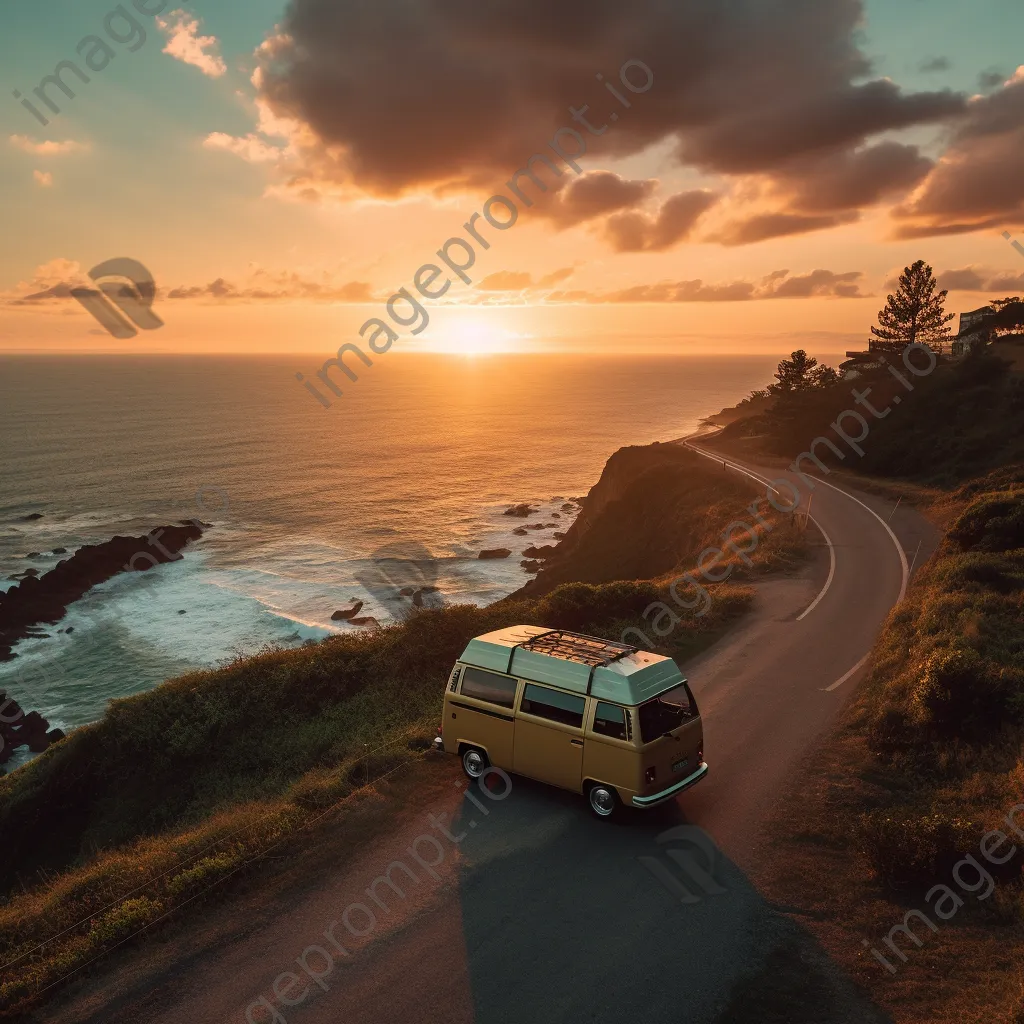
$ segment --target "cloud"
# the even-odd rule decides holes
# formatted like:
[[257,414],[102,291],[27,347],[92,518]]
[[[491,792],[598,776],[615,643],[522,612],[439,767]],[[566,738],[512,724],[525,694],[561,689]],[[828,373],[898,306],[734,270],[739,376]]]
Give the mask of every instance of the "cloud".
[[[983,292],[995,294],[1024,292],[1024,273],[1015,274],[1006,272],[999,272],[973,266],[946,271],[937,275],[939,288],[951,291]],[[895,277],[885,285],[887,289],[893,289],[897,286]]]
[[237,284],[220,277],[204,285],[176,287],[168,291],[166,297],[171,300],[187,300],[210,299],[222,301],[323,301],[349,303],[370,303],[378,299],[369,283],[356,281],[337,284],[326,274],[320,275],[319,279],[307,277],[295,272],[276,273],[258,269],[250,273],[247,283]]
[[649,198],[658,186],[657,179],[630,180],[610,171],[592,171],[572,180],[562,188],[549,200],[540,204],[538,212],[554,221],[561,227],[570,227],[616,211],[637,206]]
[[89,148],[86,144],[70,140],[60,142],[47,140],[40,142],[23,135],[11,135],[9,139],[10,143],[24,152],[39,156],[56,156],[85,151]]
[[1007,77],[1004,73],[994,69],[990,69],[979,74],[978,79],[979,87],[984,90],[989,90],[997,87],[1003,85]]
[[216,78],[225,74],[227,70],[226,64],[218,52],[219,42],[215,36],[199,36],[200,20],[186,11],[179,9],[171,12],[165,17],[156,17],[156,23],[167,39],[167,44],[162,51],[175,59],[196,67],[205,75]]
[[910,200],[893,210],[897,221],[896,238],[909,238],[962,234],[980,230],[1024,224],[1024,176],[1019,169],[1024,151],[1024,67],[1001,88],[990,95],[974,97],[970,102],[967,116],[957,129],[947,150]]
[[521,292],[531,287],[533,283],[531,274],[524,272],[517,272],[501,271],[487,276],[479,283],[478,288],[485,291]]
[[937,56],[924,59],[918,66],[918,71],[922,73],[936,73],[950,70],[952,66],[950,59],[944,56]]
[[574,274],[576,267],[566,267],[554,271],[544,276],[538,283],[538,289],[552,288],[566,280]]
[[791,277],[788,270],[779,270],[756,282],[744,281],[710,284],[699,279],[638,285],[625,289],[604,293],[582,291],[556,292],[548,296],[547,301],[557,303],[656,303],[735,302],[792,298],[797,299],[820,297],[847,298],[865,298],[859,287],[863,274],[859,272],[834,273],[823,269]]
[[69,299],[71,287],[92,284],[78,262],[64,258],[56,258],[36,268],[30,280],[20,282],[12,289],[2,294],[2,301],[8,305],[32,305],[50,300]]
[[208,135],[202,143],[205,148],[229,152],[251,163],[275,162],[280,160],[283,155],[283,151],[280,147],[271,145],[264,141],[254,134],[250,134],[244,137],[234,137],[222,132],[215,132]]
[[792,213],[756,214],[746,219],[730,222],[712,239],[724,245],[733,246],[750,244],[770,239],[800,234],[839,226],[857,220],[857,214],[815,216]]
[[38,170],[33,170],[33,176],[36,182],[42,187],[52,187],[53,183],[53,177],[52,173]]
[[[953,91],[907,92],[888,79],[871,77],[871,65],[856,43],[864,17],[863,0],[741,0],[713,8],[695,0],[657,0],[638,12],[610,0],[528,0],[483,4],[462,0],[378,0],[374,4],[340,5],[334,0],[291,0],[280,28],[258,49],[255,82],[260,98],[275,117],[307,133],[288,171],[308,194],[353,190],[389,197],[415,191],[496,190],[533,154],[544,150],[571,103],[601,137],[579,124],[585,143],[605,159],[635,155],[658,143],[669,144],[677,162],[717,176],[762,176],[769,184],[801,161],[857,153],[882,133],[919,125],[945,124],[967,111],[967,97]],[[624,110],[594,78],[599,73],[613,83],[625,59],[640,57],[654,73],[653,85]]]
[[689,236],[701,216],[717,202],[719,197],[713,192],[706,190],[694,190],[675,194],[665,201],[655,213],[649,214],[638,211],[623,212],[609,217],[605,225],[607,237],[616,252],[664,251]]
[[487,292],[532,292],[539,293],[553,288],[573,275],[575,268],[569,267],[559,269],[546,275],[535,283],[531,274],[527,272],[505,271],[496,272],[484,278],[477,286],[479,290]]

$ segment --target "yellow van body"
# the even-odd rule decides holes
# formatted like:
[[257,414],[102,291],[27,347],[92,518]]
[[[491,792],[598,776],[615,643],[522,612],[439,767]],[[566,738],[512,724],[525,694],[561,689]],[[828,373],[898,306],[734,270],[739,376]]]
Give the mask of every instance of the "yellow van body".
[[620,804],[644,809],[671,799],[705,777],[709,768],[703,759],[703,730],[699,712],[687,683],[673,660],[626,645],[567,631],[524,625],[496,631],[472,639],[449,675],[437,748],[461,756],[467,774],[477,779],[491,766],[587,795],[593,811],[601,817],[608,817]]

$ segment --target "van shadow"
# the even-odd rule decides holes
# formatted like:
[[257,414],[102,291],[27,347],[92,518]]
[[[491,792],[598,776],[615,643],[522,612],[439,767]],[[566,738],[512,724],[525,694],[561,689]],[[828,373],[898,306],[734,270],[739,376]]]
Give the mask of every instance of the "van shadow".
[[[452,833],[463,833],[459,896],[475,1024],[540,1024],[558,1021],[730,1024],[746,1021],[821,1024],[856,1019],[864,1024],[892,1024],[839,970],[809,932],[769,906],[734,862],[728,860],[674,801],[646,812],[626,811],[615,821],[594,819],[581,797],[513,775],[507,796],[499,800],[477,791],[473,795],[486,814],[466,795]],[[501,793],[503,783],[492,775],[492,792]]]

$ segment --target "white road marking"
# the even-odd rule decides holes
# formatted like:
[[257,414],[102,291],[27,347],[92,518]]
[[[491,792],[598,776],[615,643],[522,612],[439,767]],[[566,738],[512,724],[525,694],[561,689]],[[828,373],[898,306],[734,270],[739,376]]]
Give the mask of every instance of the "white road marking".
[[829,692],[835,690],[849,679],[861,669],[870,658],[871,652],[869,651],[859,662],[837,681],[827,687],[823,688],[823,692]]
[[[816,518],[808,514],[808,518],[813,522],[822,535],[828,547],[830,559],[830,566],[828,576],[823,587],[808,607],[795,620],[800,621],[808,615],[817,606],[827,593],[833,581],[836,567],[836,559],[834,546],[827,533]],[[758,474],[716,456],[687,442],[683,442],[685,446],[697,453],[731,468],[765,485],[769,492],[774,491],[781,497],[781,493],[766,479]]]
[[909,569],[905,552],[900,542],[888,524],[873,510],[861,500],[839,487],[819,478],[814,478],[819,482],[844,495],[868,511],[882,526],[886,530],[898,553],[901,562],[902,576],[901,589],[896,604],[901,603],[905,597],[909,579]]

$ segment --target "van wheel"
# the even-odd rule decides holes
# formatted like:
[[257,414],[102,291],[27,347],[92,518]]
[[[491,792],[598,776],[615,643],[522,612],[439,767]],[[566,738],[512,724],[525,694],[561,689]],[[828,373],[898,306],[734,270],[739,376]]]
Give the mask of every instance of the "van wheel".
[[462,766],[465,773],[470,779],[476,780],[481,777],[489,766],[489,762],[486,754],[478,748],[472,747],[467,747],[462,754]]
[[611,818],[621,805],[618,795],[614,788],[597,782],[588,789],[588,799],[592,812],[598,817],[604,819]]

